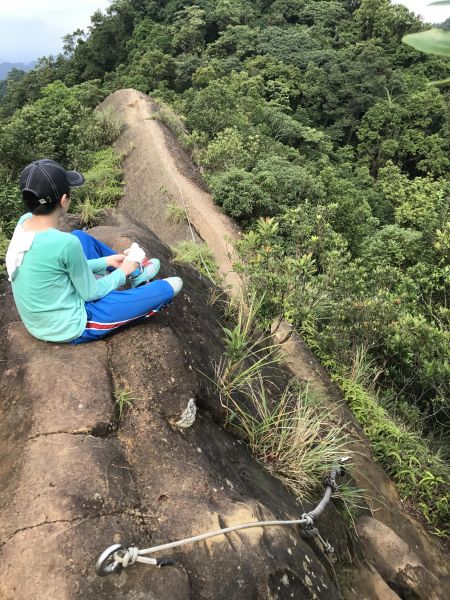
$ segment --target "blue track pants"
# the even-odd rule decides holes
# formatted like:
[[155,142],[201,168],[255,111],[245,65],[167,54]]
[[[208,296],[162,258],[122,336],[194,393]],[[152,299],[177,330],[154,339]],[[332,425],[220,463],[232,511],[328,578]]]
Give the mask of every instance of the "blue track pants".
[[[156,280],[137,288],[120,291],[115,290],[98,300],[85,303],[87,318],[86,330],[81,335],[70,343],[77,344],[89,341],[97,340],[127,325],[137,323],[146,319],[151,316],[171,302],[174,296],[174,292],[172,286],[164,280]],[[93,259],[118,254],[106,245],[83,231],[75,230],[71,233],[76,236],[80,241],[87,259]]]

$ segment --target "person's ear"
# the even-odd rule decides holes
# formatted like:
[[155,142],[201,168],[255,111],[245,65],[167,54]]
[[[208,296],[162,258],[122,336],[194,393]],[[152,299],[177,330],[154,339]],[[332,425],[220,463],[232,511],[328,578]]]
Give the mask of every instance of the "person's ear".
[[71,199],[69,194],[65,194],[61,197],[60,201],[61,207],[66,210],[67,210],[70,204]]

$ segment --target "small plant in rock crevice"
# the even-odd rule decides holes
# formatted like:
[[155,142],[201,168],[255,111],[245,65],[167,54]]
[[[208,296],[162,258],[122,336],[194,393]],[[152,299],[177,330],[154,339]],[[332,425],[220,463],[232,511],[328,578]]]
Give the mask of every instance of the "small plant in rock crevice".
[[133,394],[133,392],[127,388],[121,388],[117,383],[115,386],[115,406],[117,414],[117,419],[119,422],[122,420],[126,410],[130,408],[137,399]]

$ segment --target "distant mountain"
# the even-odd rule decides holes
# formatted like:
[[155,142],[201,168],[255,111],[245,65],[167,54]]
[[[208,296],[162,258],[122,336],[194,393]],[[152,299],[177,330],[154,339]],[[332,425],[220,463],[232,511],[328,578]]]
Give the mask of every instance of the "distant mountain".
[[28,71],[32,69],[36,65],[36,61],[33,61],[27,64],[21,63],[0,62],[0,80],[6,79],[9,72],[14,68],[19,69],[24,71]]

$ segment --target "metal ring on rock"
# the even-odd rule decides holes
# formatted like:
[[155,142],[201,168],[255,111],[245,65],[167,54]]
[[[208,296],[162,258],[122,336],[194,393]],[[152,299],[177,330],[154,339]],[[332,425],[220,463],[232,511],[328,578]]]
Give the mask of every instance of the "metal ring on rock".
[[126,551],[125,547],[120,544],[114,544],[105,550],[100,556],[97,561],[96,566],[96,571],[97,575],[103,577],[116,572],[119,567],[121,566],[120,563],[115,560],[113,562],[109,562],[112,556],[117,552],[121,550]]

